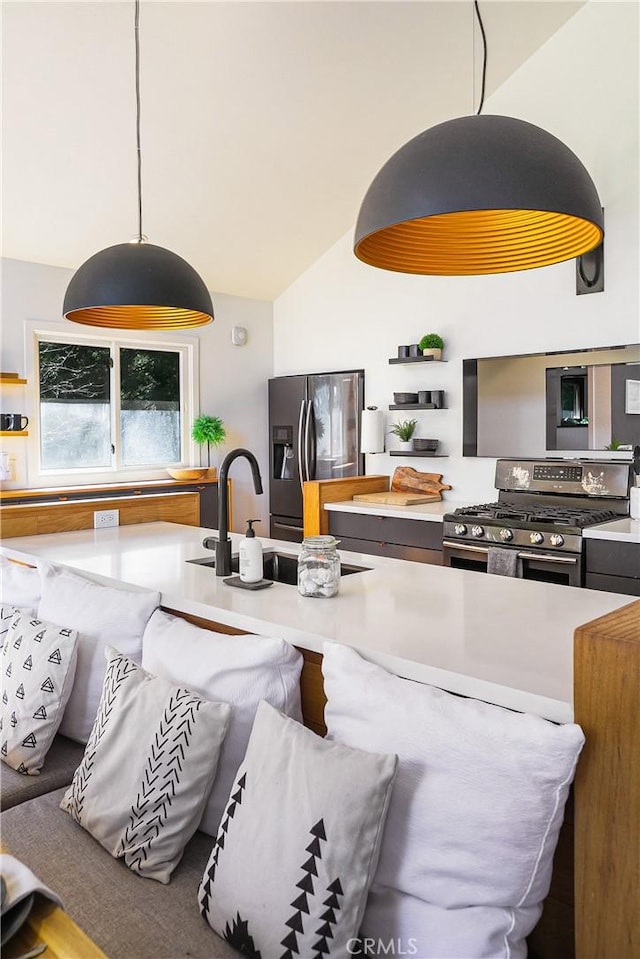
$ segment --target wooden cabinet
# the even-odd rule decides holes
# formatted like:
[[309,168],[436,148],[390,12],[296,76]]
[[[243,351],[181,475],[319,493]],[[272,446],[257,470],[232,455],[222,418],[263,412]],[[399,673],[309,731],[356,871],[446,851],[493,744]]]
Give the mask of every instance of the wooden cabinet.
[[329,532],[340,540],[340,548],[363,553],[437,565],[442,565],[442,547],[443,523],[392,517],[384,515],[354,513],[339,511],[328,511],[329,519]]
[[[200,482],[167,481],[149,481],[138,484],[102,484],[94,486],[61,488],[9,490],[0,492],[0,503],[2,507],[2,533],[4,537],[43,532],[45,521],[52,526],[45,531],[52,532],[68,529],[90,528],[93,524],[93,509],[118,508],[122,503],[123,513],[120,523],[160,520],[192,524],[211,529],[217,529],[218,481]],[[229,516],[231,521],[231,491],[229,490]],[[139,500],[140,510],[135,509],[135,499]],[[188,502],[182,494],[192,494]]]
[[617,540],[594,539],[586,538],[585,581],[587,588],[605,590],[611,592],[640,596],[640,543],[628,542]]

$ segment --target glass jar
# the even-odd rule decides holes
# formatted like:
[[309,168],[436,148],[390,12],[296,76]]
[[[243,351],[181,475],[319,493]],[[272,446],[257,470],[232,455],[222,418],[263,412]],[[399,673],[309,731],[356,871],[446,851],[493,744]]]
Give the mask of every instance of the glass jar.
[[305,538],[302,543],[301,551],[298,559],[298,590],[302,596],[317,598],[332,597],[338,593],[340,581],[340,558],[337,550],[338,540],[330,535],[319,535]]

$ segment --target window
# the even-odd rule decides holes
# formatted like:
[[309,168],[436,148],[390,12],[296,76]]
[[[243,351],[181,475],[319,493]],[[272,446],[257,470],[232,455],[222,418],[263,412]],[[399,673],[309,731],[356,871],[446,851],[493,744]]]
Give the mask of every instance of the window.
[[162,467],[186,461],[189,439],[186,427],[191,417],[186,380],[191,363],[190,346],[142,344],[128,340],[83,340],[37,334],[37,362],[39,393],[40,471],[115,470]]

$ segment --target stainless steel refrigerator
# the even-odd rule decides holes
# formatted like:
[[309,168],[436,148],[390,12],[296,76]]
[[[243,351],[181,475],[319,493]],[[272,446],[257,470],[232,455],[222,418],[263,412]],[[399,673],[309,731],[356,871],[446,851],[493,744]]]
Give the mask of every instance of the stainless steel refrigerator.
[[286,376],[269,379],[270,519],[270,534],[272,538],[300,542],[303,534],[303,483],[307,480],[332,479],[364,474],[364,458],[360,451],[361,412],[364,405],[364,369],[314,374]]

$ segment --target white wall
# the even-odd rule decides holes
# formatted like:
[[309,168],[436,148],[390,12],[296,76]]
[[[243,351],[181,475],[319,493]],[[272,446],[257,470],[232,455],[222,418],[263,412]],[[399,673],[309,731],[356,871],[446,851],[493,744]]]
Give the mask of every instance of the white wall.
[[[272,303],[213,293],[215,320],[211,325],[188,334],[199,339],[200,375],[200,412],[220,416],[227,430],[227,442],[212,454],[212,466],[218,466],[226,451],[241,446],[250,449],[257,457],[265,484],[268,479],[268,445],[267,380],[272,374]],[[0,363],[1,370],[23,373],[30,366],[25,321],[30,320],[61,323],[77,332],[79,328],[61,317],[61,307],[65,291],[73,272],[66,269],[4,258],[1,262],[2,333]],[[268,529],[268,491],[262,496],[255,496],[248,463],[240,459],[231,466],[230,476],[233,481],[233,529],[243,530],[245,518],[260,517],[265,533]],[[16,481],[8,486],[35,485],[29,478],[29,466],[24,438],[3,438],[3,446],[16,460]],[[13,387],[3,390],[2,411],[34,411],[34,393],[31,384],[25,388]],[[232,345],[230,332],[233,325],[244,326],[248,332],[247,345],[240,347]],[[157,471],[158,478],[167,474]],[[207,464],[205,447],[203,462]]]
[[[638,8],[635,3],[589,2],[488,100],[484,112],[510,115],[536,123],[564,141],[578,155],[593,177],[605,210],[605,293],[582,296],[575,295],[575,261],[526,272],[484,277],[416,277],[377,270],[360,263],[353,254],[351,230],[287,290],[274,304],[274,362],[276,374],[363,366],[366,371],[366,402],[386,409],[395,390],[446,389],[449,411],[418,411],[419,435],[438,437],[447,459],[400,459],[381,454],[367,456],[367,472],[391,473],[401,463],[426,471],[436,467],[455,488],[448,497],[460,499],[493,497],[494,459],[462,457],[462,358],[633,343],[639,341],[638,240]],[[435,331],[445,338],[447,363],[425,367],[388,365],[399,344],[415,342],[425,333]]]

